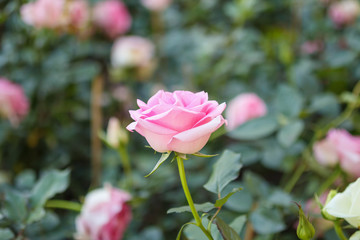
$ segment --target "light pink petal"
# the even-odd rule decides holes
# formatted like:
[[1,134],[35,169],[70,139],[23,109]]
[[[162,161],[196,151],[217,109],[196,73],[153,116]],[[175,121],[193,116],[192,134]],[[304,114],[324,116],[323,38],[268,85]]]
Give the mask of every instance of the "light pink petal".
[[168,144],[168,148],[174,151],[182,153],[186,153],[188,154],[197,152],[204,147],[210,136],[212,132],[219,128],[225,121],[221,115],[211,121],[205,124],[180,133],[174,136]]
[[200,112],[199,113],[190,111],[184,108],[176,107],[172,107],[169,111],[147,118],[146,121],[153,123],[160,126],[180,132],[187,130],[193,127],[199,120],[203,118],[205,114]]

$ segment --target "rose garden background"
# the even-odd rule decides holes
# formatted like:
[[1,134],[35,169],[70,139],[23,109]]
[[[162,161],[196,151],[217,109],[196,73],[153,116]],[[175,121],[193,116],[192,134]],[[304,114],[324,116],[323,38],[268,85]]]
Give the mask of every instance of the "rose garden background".
[[[309,239],[360,239],[358,231],[360,211],[359,207],[360,147],[360,83],[360,2],[356,0],[223,0],[182,0],[104,1],[66,0],[0,0],[0,239],[89,239],[128,240],[211,239],[193,224],[183,227],[182,236],[178,235],[182,225],[194,219],[187,204],[173,156],[183,157],[189,189],[204,226],[213,220],[210,233],[214,239],[276,240]],[[227,122],[214,132],[200,152],[213,157],[192,156],[184,149],[185,141],[180,142],[178,148],[157,149],[151,139],[141,130],[129,128],[142,134],[131,133],[125,129],[132,122],[140,121],[135,113],[129,114],[129,110],[141,109],[142,119],[152,116],[142,112],[151,96],[161,100],[154,105],[162,105],[169,98],[157,95],[161,90],[172,92],[178,90],[208,93],[208,99],[201,93],[201,103],[210,101]],[[167,128],[181,128],[188,119],[182,108],[180,115],[184,122],[169,118],[162,126],[171,123]],[[182,107],[190,108],[186,100],[198,98],[174,94],[174,99],[184,99]],[[165,161],[148,178],[159,159]],[[296,203],[300,205],[306,214],[299,213]],[[217,107],[225,102],[223,113]],[[167,149],[178,153],[167,156]],[[165,154],[156,153],[148,145]],[[206,113],[212,120],[217,117]],[[219,184],[218,192],[212,187]]]

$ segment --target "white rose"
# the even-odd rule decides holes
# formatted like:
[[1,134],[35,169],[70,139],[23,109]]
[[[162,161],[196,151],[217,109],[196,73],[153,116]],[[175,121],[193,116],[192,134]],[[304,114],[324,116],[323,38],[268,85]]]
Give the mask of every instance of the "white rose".
[[335,217],[343,218],[349,223],[356,228],[360,228],[360,177],[355,182],[351,183],[345,190],[344,192],[336,194],[329,202],[325,207],[325,211],[329,214]]

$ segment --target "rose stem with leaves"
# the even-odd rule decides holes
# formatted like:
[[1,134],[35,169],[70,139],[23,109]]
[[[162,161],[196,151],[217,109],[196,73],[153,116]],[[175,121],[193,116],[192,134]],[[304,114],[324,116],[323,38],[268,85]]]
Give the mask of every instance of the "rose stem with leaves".
[[206,230],[201,221],[201,219],[195,207],[187,184],[183,159],[177,155],[176,157],[178,166],[181,183],[187,200],[192,213],[197,225],[203,232],[207,237],[209,240],[213,240],[213,238],[210,233],[210,232]]
[[123,144],[121,142],[118,148],[118,152],[120,156],[124,169],[126,176],[126,177],[128,180],[131,187],[133,183],[132,177],[132,173],[131,166],[129,158],[129,154],[128,153],[126,144]]
[[340,240],[348,240],[348,239],[344,234],[341,227],[339,220],[337,220],[332,223],[334,223],[334,227],[335,231],[338,236]]

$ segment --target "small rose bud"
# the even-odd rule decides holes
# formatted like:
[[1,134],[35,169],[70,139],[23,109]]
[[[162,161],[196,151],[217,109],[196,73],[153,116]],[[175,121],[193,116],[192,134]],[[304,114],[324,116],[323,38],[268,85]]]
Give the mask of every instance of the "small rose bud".
[[299,223],[297,229],[297,236],[302,240],[309,240],[314,237],[315,233],[315,230],[313,226],[310,222],[308,218],[309,217],[306,217],[300,205],[298,205],[299,209]]
[[128,132],[126,131],[122,128],[118,119],[114,117],[111,117],[109,121],[107,131],[106,139],[109,145],[113,147],[114,148],[118,148],[120,144],[127,144],[128,142]]
[[326,219],[332,221],[336,220],[336,217],[333,216],[328,213],[325,208],[326,206],[337,193],[337,191],[335,190],[331,190],[328,195],[324,206],[321,211],[322,216]]

